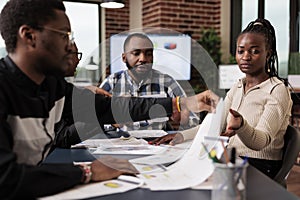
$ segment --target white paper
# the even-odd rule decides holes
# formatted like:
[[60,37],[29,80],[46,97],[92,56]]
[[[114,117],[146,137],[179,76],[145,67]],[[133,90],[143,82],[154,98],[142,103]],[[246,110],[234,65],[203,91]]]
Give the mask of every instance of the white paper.
[[[183,189],[191,187],[198,185],[203,182],[213,173],[214,167],[212,162],[209,158],[202,145],[204,141],[204,136],[207,135],[215,137],[219,135],[221,130],[222,118],[224,106],[223,100],[221,99],[218,105],[215,113],[209,113],[205,118],[201,125],[193,142],[190,148],[179,161],[169,167],[166,168],[167,170],[163,172],[152,173],[148,174],[142,174],[138,176],[146,182],[145,186],[151,190],[174,190]],[[209,148],[213,148],[213,146],[219,143],[211,142]]]
[[91,183],[83,185],[79,185],[73,188],[55,195],[39,198],[41,200],[69,200],[82,199],[112,194],[125,192],[133,189],[141,187],[143,185],[143,181],[136,177],[122,175],[117,179],[115,179],[101,182]]
[[88,148],[95,148],[105,146],[124,145],[148,145],[148,142],[145,140],[141,139],[137,139],[133,137],[127,137],[129,138],[121,137],[120,138],[104,139],[89,139],[82,142],[73,146],[74,147],[80,146],[84,146]]
[[197,140],[200,141],[197,136],[201,135],[201,130],[205,130],[206,124],[207,119],[211,117],[209,113],[204,120],[193,143],[194,144],[195,142],[199,144],[197,152],[189,150],[181,159],[174,164],[167,168],[167,171],[158,173],[146,174],[139,175],[145,182],[147,187],[151,190],[175,190],[187,188],[191,187],[200,183],[204,181],[213,171],[213,167],[205,152],[200,152],[201,147],[201,143],[197,142]]
[[154,165],[144,164],[140,164],[132,163],[137,170],[138,170],[140,174],[147,174],[155,172],[162,172],[167,170],[165,166],[160,164]]
[[191,144],[192,141],[191,140],[180,144],[175,145],[177,146],[164,145],[160,145],[167,148],[165,152],[162,154],[158,154],[144,157],[136,158],[129,160],[131,163],[138,164],[158,165],[163,164],[169,164],[175,162],[180,159],[189,148]]
[[133,131],[128,131],[130,135],[131,136],[137,138],[144,138],[157,137],[161,137],[168,134],[168,133],[163,130],[135,130]]
[[127,154],[134,155],[150,155],[163,153],[167,148],[166,147],[156,146],[151,145],[147,144],[148,145],[114,145],[112,146],[110,145],[99,147],[92,153],[95,154],[116,154],[129,155]]
[[135,137],[131,137],[127,138],[121,137],[122,138],[104,139],[94,139],[83,141],[82,143],[75,145],[75,147],[78,145],[83,145],[93,150],[91,150],[92,155],[93,154],[121,154],[126,155],[124,154],[141,155],[150,155],[162,153],[168,148],[161,146],[157,146],[149,145],[147,141],[143,139],[136,139]]
[[200,190],[212,190],[213,188],[213,179],[212,181],[213,177],[211,176],[209,176],[205,181],[195,186],[191,187],[191,189]]

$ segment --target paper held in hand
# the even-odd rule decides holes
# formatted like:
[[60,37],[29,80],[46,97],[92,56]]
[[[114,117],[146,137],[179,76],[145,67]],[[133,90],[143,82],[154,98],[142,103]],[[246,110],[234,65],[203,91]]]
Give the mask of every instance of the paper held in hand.
[[[216,137],[220,135],[223,117],[223,113],[224,105],[223,99],[220,99],[216,109],[216,113],[210,113],[206,116],[199,129],[197,133],[189,150],[185,153],[181,159],[174,164],[166,168],[166,171],[153,173],[149,174],[142,174],[138,176],[145,181],[145,186],[151,190],[175,190],[189,188],[197,185],[203,182],[213,173],[214,167],[212,162],[209,158],[206,152],[203,148],[202,144],[204,141],[204,136],[209,136]],[[212,148],[219,143],[212,141],[206,142],[208,150]]]

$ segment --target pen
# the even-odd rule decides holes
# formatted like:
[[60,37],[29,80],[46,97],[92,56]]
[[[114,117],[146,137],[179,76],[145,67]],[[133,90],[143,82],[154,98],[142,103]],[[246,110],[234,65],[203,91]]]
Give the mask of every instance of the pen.
[[214,150],[213,149],[210,153],[206,147],[206,146],[203,142],[202,144],[203,146],[205,151],[207,152],[210,159],[212,159],[213,162],[220,163],[219,159],[216,157],[216,151]]
[[229,162],[229,158],[226,148],[224,144],[224,142],[225,141],[221,140],[221,143],[224,150],[224,155],[226,163],[227,165]]
[[204,139],[207,140],[218,141],[222,141],[227,142],[228,141],[228,137],[226,136],[220,136],[216,137],[212,136],[204,136]]
[[122,181],[128,183],[139,185],[143,182],[142,181],[136,177],[124,175],[120,175],[117,179],[117,180]]
[[164,165],[160,164],[156,165],[164,171],[167,171],[167,169]]
[[219,158],[218,160],[216,156],[217,154],[215,149],[212,149],[209,153],[210,158],[215,162],[220,163]]
[[248,159],[248,156],[245,156],[243,160],[242,165],[243,166],[247,163]]
[[230,161],[232,164],[235,164],[236,156],[236,149],[234,146],[231,150],[231,154]]
[[246,164],[248,160],[248,159],[247,155],[243,160],[242,164],[241,165],[241,166],[237,172],[238,174],[236,181],[236,184],[238,184],[238,182],[239,182],[242,175],[243,169],[243,168]]
[[89,165],[93,162],[89,161],[77,162],[74,161],[73,163],[75,166],[80,165]]

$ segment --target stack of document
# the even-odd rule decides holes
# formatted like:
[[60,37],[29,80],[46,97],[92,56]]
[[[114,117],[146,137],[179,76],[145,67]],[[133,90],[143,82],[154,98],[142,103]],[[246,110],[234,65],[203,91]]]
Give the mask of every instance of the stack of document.
[[75,148],[79,146],[84,146],[90,149],[91,149],[92,154],[118,154],[129,155],[127,154],[134,155],[146,155],[161,154],[168,149],[164,146],[159,146],[149,145],[147,141],[143,139],[138,139],[134,137],[125,138],[121,137],[122,138],[104,139],[92,139],[84,141],[81,143],[77,145],[73,146],[73,148]]
[[[217,136],[218,138],[221,131],[221,126],[223,118],[223,113],[224,103],[221,98],[217,107],[216,112],[207,114],[198,131],[194,140],[189,144],[183,144],[172,147],[167,145],[155,146],[148,145],[147,141],[133,137],[125,138],[90,140],[84,141],[81,145],[85,145],[90,148],[95,148],[93,153],[106,154],[145,154],[149,156],[139,158],[130,160],[141,173],[136,177],[125,178],[122,176],[118,179],[78,186],[75,188],[53,196],[45,198],[42,200],[55,199],[78,199],[109,194],[122,192],[141,187],[147,188],[151,190],[176,190],[188,188],[200,189],[209,188],[210,183],[209,178],[213,172],[214,167],[202,145],[205,141],[208,149],[215,148],[218,144],[213,140],[208,140]],[[166,161],[175,163],[167,167],[163,167]],[[171,151],[177,151],[175,154]],[[176,158],[176,154],[180,154]],[[203,183],[201,188],[200,184]]]
[[111,154],[136,155],[147,155],[160,154],[164,152],[167,148],[166,147],[156,146],[151,145],[147,144],[148,145],[112,145],[114,146],[106,145],[102,146],[97,148],[93,153],[94,154]]
[[136,130],[132,131],[128,131],[130,135],[131,136],[137,138],[148,138],[161,137],[168,134],[168,133],[163,130]]

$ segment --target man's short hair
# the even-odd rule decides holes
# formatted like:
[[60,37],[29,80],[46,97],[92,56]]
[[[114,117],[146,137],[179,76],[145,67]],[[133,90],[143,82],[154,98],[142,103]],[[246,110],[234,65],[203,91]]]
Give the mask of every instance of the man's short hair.
[[126,50],[125,50],[128,44],[133,37],[136,37],[148,40],[151,44],[153,47],[153,44],[149,37],[145,34],[143,33],[133,33],[129,35],[128,35],[124,42],[123,49],[124,53]]
[[0,17],[0,31],[3,38],[5,42],[7,52],[14,52],[15,48],[16,48],[17,38],[18,31],[21,26],[25,24],[37,30],[41,30],[41,26],[47,22],[51,19],[55,19],[54,17],[56,16],[54,10],[56,9],[60,10],[65,11],[65,7],[62,0],[9,0],[4,7],[1,12]]

